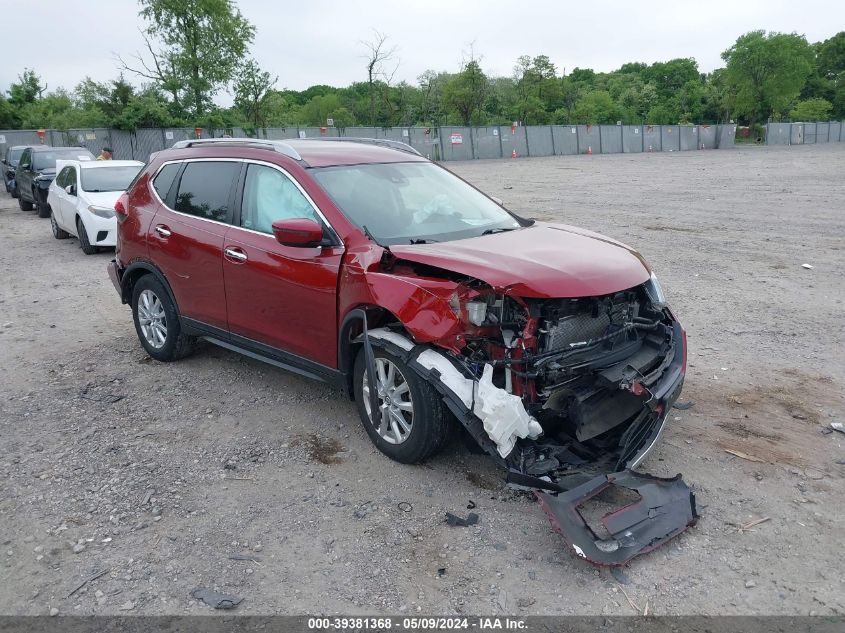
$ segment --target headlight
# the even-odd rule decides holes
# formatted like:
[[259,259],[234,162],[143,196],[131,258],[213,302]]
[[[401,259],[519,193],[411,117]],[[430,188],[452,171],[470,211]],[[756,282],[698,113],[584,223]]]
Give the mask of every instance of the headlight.
[[655,274],[652,272],[649,280],[645,285],[646,292],[653,305],[658,308],[662,308],[667,305],[666,298],[662,288]]
[[92,205],[88,207],[89,212],[99,217],[107,219],[114,218],[115,216],[115,212],[113,208],[103,207],[99,206]]

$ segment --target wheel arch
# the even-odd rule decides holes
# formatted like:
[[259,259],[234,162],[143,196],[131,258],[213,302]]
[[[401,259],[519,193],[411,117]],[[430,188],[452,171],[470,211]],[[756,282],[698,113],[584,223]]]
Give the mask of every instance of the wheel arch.
[[163,273],[154,264],[144,261],[139,261],[129,265],[124,272],[121,278],[121,299],[123,303],[127,304],[131,302],[133,289],[138,280],[147,275],[153,275],[164,286],[169,298],[176,309],[177,314],[181,315],[176,299],[171,287]]

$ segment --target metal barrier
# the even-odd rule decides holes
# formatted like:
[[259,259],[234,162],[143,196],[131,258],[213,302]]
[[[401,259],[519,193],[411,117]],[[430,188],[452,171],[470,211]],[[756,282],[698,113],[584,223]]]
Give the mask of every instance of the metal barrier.
[[[375,128],[371,127],[309,127],[263,128],[254,131],[252,135],[260,138],[281,140],[294,138],[345,137],[384,138],[408,143],[423,155],[434,160],[494,159],[530,156],[688,151],[732,148],[735,142],[736,124],[713,125],[577,125],[464,127],[460,126]],[[84,146],[96,155],[105,146],[111,147],[115,158],[148,161],[151,154],[172,146],[175,142],[197,137],[195,128],[153,128],[130,131],[102,128],[45,130],[44,143],[55,146]],[[769,123],[766,127],[766,143],[770,145],[793,145],[813,143],[845,142],[845,122],[832,121],[813,123]],[[0,130],[0,155],[10,145],[38,145],[40,140],[35,130]],[[202,138],[225,136],[246,137],[247,132],[239,127],[225,130],[201,130]]]

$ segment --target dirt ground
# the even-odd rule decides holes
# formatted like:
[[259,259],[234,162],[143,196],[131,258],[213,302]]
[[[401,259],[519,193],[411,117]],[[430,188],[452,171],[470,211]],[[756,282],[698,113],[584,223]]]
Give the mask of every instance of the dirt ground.
[[[76,240],[55,241],[45,221],[0,193],[0,578],[0,614],[206,614],[212,610],[189,595],[196,586],[213,588],[245,599],[235,613],[633,614],[629,600],[655,614],[844,614],[845,434],[823,432],[832,421],[844,421],[845,144],[798,147],[450,163],[449,167],[525,216],[560,220],[608,234],[637,247],[650,260],[689,335],[690,365],[682,400],[695,402],[689,410],[673,410],[666,438],[641,469],[664,477],[682,473],[695,489],[702,517],[697,527],[613,575],[571,556],[531,498],[509,491],[492,462],[457,443],[423,466],[405,466],[389,461],[372,447],[351,404],[337,391],[209,345],[181,363],[158,364],[145,355],[104,269],[114,254],[83,255]],[[465,515],[472,500],[481,519],[476,527],[451,527],[443,521],[446,510]]]

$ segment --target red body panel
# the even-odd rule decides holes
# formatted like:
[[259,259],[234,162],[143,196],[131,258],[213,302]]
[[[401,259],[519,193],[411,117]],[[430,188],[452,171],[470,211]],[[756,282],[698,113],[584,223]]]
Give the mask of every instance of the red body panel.
[[[175,296],[178,307],[182,315],[222,329],[227,329],[226,300],[223,279],[223,240],[229,226],[174,212],[161,205],[148,229],[149,257],[162,272],[168,281]],[[162,236],[156,229],[170,231],[170,236]]]
[[244,262],[224,255],[223,269],[228,310],[228,326],[232,333],[258,341],[331,367],[337,367],[337,320],[336,305],[337,281],[344,248],[309,248],[289,247],[279,244],[273,236],[233,227],[227,234],[224,247],[237,249],[249,258]]
[[636,286],[648,280],[650,273],[639,254],[620,243],[564,225],[539,223],[520,230],[456,241],[430,244],[393,246],[391,250],[396,257],[453,271],[482,280],[502,292],[516,296],[540,298],[562,298],[606,295]]

